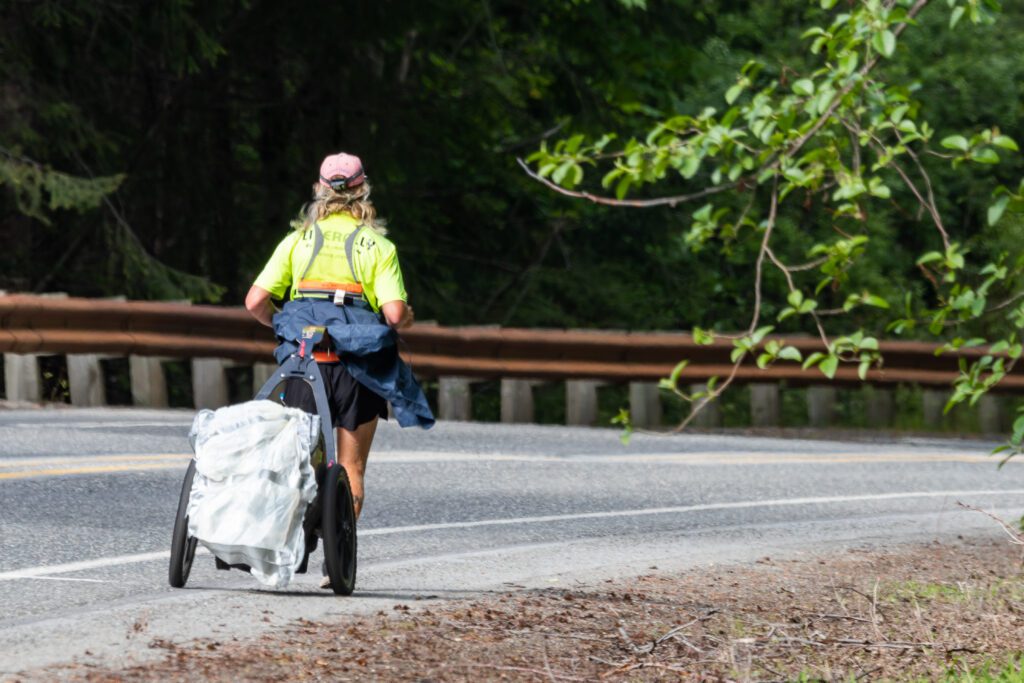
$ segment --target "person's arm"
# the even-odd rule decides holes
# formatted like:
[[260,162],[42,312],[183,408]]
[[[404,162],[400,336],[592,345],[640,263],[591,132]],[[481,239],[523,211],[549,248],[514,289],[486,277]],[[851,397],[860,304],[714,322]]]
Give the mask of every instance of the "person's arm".
[[299,236],[298,232],[292,231],[276,247],[270,259],[257,277],[246,296],[245,307],[260,323],[272,328],[272,317],[277,311],[270,298],[281,299],[292,282],[292,272],[291,265],[292,251],[296,244]]
[[272,318],[276,310],[271,301],[271,293],[265,289],[254,284],[250,289],[246,297],[245,302],[246,309],[261,323],[272,328]]
[[381,310],[389,326],[396,330],[400,330],[410,327],[414,321],[414,315],[412,307],[402,300],[393,300],[385,303],[381,305]]

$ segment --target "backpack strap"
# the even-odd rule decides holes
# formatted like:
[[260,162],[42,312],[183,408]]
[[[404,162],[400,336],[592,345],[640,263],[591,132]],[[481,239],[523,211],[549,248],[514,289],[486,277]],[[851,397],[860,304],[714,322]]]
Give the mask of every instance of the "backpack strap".
[[[322,248],[324,243],[324,237],[322,231],[317,223],[313,223],[314,237],[314,244],[312,254],[302,275],[299,279],[300,281],[305,280],[315,260]],[[351,264],[351,256],[349,260]]]
[[353,254],[355,239],[361,231],[364,226],[363,224],[359,224],[348,237],[345,244],[346,255],[351,274],[353,279],[356,284],[361,284],[360,280],[354,266]]
[[[355,269],[353,255],[355,239],[365,225],[359,224],[346,240],[345,247],[346,255],[351,274],[353,279],[356,284],[362,284]],[[315,260],[322,248],[324,243],[324,238],[322,230],[316,222],[313,226],[314,234],[314,242],[312,254],[302,275],[300,281],[305,280]]]

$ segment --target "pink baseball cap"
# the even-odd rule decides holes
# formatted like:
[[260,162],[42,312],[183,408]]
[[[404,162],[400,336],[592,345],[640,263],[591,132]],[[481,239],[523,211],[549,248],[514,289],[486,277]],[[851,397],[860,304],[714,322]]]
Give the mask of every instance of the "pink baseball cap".
[[335,190],[345,189],[358,186],[363,183],[365,176],[361,160],[356,156],[345,153],[338,153],[326,157],[323,161],[320,168],[320,183]]

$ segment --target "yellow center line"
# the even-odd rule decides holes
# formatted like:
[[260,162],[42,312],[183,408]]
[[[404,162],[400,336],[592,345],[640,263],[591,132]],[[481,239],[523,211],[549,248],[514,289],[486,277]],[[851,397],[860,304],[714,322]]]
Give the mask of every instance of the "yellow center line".
[[28,458],[5,461],[0,461],[0,469],[9,469],[30,466],[40,466],[64,464],[71,464],[85,462],[131,462],[177,460],[192,458],[191,454],[180,453],[176,454],[121,455],[100,455],[45,458]]
[[138,471],[168,469],[180,469],[180,463],[153,463],[149,464],[128,464],[71,468],[40,469],[10,472],[0,472],[0,480],[25,478],[41,476],[52,476],[82,474]]
[[[587,458],[587,462],[615,462],[687,465],[691,466],[764,465],[803,465],[926,463],[959,463],[995,465],[997,459],[987,455],[924,453],[852,454],[818,454],[732,453],[716,453],[642,454]],[[34,458],[17,461],[0,462],[0,480],[40,477],[176,469],[181,468],[191,454],[169,454],[87,456],[50,458]],[[536,456],[516,457],[485,455],[464,457],[456,454],[453,458],[469,461],[501,459],[574,462],[572,458]],[[378,457],[384,464],[390,460],[389,453],[385,452]],[[1010,464],[1024,464],[1024,459],[1012,459]],[[433,458],[444,458],[444,454],[432,453]],[[401,463],[404,459],[399,457],[394,460]],[[71,465],[62,467],[54,465]]]

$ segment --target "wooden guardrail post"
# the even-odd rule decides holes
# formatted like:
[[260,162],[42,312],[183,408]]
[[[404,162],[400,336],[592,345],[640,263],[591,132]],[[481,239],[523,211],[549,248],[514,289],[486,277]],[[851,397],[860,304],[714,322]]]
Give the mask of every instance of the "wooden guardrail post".
[[195,408],[200,409],[207,408],[214,409],[227,405],[229,401],[228,384],[226,370],[232,363],[226,360],[214,358],[193,358],[191,362],[192,374],[193,399]]
[[922,407],[923,423],[926,428],[931,429],[937,429],[941,427],[943,420],[943,412],[945,405],[948,400],[948,392],[944,390],[931,388],[922,388]]
[[34,354],[22,354],[4,353],[4,371],[6,398],[10,401],[20,401],[39,402],[42,398],[42,387],[38,357]]
[[[718,401],[711,401],[706,397],[693,402],[691,407],[691,411],[699,411],[693,419],[691,423],[695,427],[707,429],[712,429],[721,428],[723,421],[721,407]],[[689,387],[691,394],[705,392],[708,387],[704,384],[694,384]]]
[[252,380],[253,384],[251,393],[255,395],[278,369],[279,365],[272,363],[254,363],[252,367]]
[[572,426],[591,426],[596,423],[598,410],[598,388],[605,383],[593,380],[567,380],[565,384],[566,392],[566,424]]
[[169,404],[165,373],[162,363],[162,359],[157,357],[130,355],[129,361],[130,386],[133,405],[137,406],[157,408],[166,408]]
[[881,387],[873,387],[869,386],[862,388],[865,397],[866,423],[869,428],[879,429],[889,427],[892,422],[894,398],[892,389]]
[[72,405],[87,407],[106,406],[106,397],[103,372],[101,362],[102,356],[94,354],[67,354],[66,359],[70,397]]
[[835,421],[835,408],[837,393],[836,387],[825,385],[815,385],[808,387],[806,397],[809,425],[813,427],[827,427]]
[[750,383],[750,392],[751,422],[754,427],[775,427],[780,425],[780,391],[778,383]]
[[998,394],[987,393],[980,398],[977,405],[979,420],[979,425],[982,432],[989,434],[1000,432],[1003,428],[1003,402]]
[[528,380],[506,378],[501,380],[501,422],[506,423],[530,423],[534,421],[534,404],[532,392],[532,382]]
[[662,411],[658,384],[646,382],[630,382],[629,387],[629,395],[631,418],[633,425],[640,428],[656,428],[661,425]]
[[472,395],[471,391],[472,379],[465,377],[449,377],[438,378],[438,407],[439,419],[455,421],[470,421],[472,417]]

